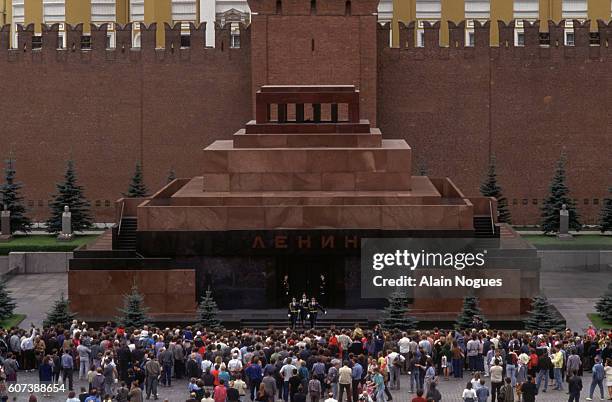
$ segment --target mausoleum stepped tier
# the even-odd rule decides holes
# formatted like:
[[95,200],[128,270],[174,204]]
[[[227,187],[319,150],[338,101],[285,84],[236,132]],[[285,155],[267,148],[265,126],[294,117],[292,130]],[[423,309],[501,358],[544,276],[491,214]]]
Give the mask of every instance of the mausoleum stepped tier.
[[353,86],[264,86],[256,95],[256,119],[234,134],[233,139],[216,141],[203,150],[202,176],[173,182],[138,208],[138,231],[181,230],[198,231],[289,229],[370,229],[393,230],[447,230],[472,232],[474,214],[487,214],[491,207],[488,199],[479,201],[477,206],[462,194],[449,179],[412,176],[412,150],[404,140],[383,139],[381,132],[359,117],[359,91]]

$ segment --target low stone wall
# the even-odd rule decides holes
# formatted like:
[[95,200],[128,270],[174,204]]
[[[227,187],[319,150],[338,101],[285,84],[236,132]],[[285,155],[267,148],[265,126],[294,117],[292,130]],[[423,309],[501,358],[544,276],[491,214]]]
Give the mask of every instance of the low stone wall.
[[612,250],[539,250],[538,255],[542,258],[541,270],[546,271],[583,270],[587,272],[598,272],[604,270],[610,270],[612,273]]
[[12,274],[31,274],[54,273],[61,273],[68,272],[68,264],[73,254],[70,252],[13,252],[9,254],[9,272]]
[[2,276],[8,273],[9,263],[9,257],[7,256],[0,256],[0,276]]

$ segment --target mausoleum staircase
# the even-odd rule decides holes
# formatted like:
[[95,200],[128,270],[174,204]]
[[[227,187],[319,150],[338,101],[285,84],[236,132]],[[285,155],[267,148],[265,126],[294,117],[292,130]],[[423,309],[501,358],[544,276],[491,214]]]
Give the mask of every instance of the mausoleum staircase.
[[122,250],[136,250],[136,238],[137,224],[138,220],[137,217],[124,216],[121,220],[121,222],[118,230],[117,249]]
[[499,228],[494,225],[492,221],[490,216],[481,216],[475,215],[473,218],[474,232],[474,236],[478,238],[487,238],[496,237],[496,234],[499,233]]

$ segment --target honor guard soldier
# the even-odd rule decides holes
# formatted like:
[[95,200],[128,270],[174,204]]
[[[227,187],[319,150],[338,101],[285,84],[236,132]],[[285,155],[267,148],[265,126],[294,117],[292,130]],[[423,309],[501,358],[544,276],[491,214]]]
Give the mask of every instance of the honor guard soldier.
[[314,329],[316,325],[317,318],[318,312],[319,310],[325,314],[327,314],[326,310],[318,303],[314,297],[312,297],[310,303],[308,303],[308,316],[310,321],[311,329]]
[[289,276],[286,274],[285,274],[282,282],[283,290],[285,301],[289,301],[290,299],[289,294],[290,296],[290,291]]
[[289,305],[288,313],[288,317],[290,318],[292,329],[294,329],[295,330],[300,313],[301,309],[301,306],[299,302],[298,303],[295,297],[294,297]]
[[305,293],[303,293],[302,298],[300,302],[300,321],[303,329],[304,328],[306,327],[306,320],[308,319],[309,307],[308,308],[309,302]]
[[326,303],[327,298],[326,297],[326,288],[327,290],[326,278],[324,274],[320,274],[319,289],[319,299],[324,303]]

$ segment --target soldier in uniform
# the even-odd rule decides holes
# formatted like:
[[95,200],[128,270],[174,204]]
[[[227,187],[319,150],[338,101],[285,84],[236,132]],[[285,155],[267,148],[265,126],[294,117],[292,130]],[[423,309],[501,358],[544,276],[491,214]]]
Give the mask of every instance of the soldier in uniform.
[[325,309],[317,302],[315,297],[312,297],[310,302],[308,304],[308,315],[310,322],[311,329],[314,329],[316,325],[317,317],[319,310],[325,314],[327,313]]
[[290,299],[289,294],[290,296],[290,290],[289,275],[285,273],[282,284],[283,288],[283,292],[285,300],[285,302],[289,301]]
[[300,303],[298,303],[295,297],[294,297],[289,305],[288,314],[288,316],[290,319],[292,329],[295,329],[296,327],[299,315],[300,315],[301,307]]
[[319,289],[319,298],[321,302],[326,303],[327,302],[326,293],[327,286],[326,282],[326,278],[324,274],[320,274]]
[[309,302],[305,293],[303,293],[302,298],[300,302],[300,321],[303,329],[304,328],[306,327],[306,321],[308,318],[308,312],[309,312],[308,308]]

